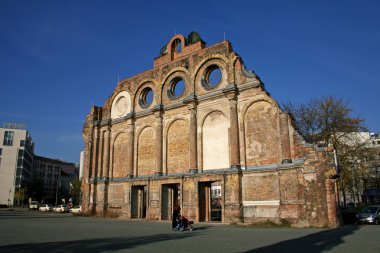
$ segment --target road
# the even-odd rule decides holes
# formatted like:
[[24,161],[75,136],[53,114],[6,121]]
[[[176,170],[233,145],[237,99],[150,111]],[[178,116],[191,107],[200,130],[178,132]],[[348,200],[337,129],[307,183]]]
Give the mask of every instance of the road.
[[207,223],[196,223],[194,231],[175,232],[171,230],[171,223],[161,221],[126,220],[103,218],[73,216],[69,214],[41,213],[37,211],[8,211],[0,210],[0,252],[4,253],[9,252],[72,252],[76,253],[93,252],[150,252],[154,253],[169,252],[250,252],[258,253],[265,252],[305,252],[309,253],[324,252],[342,252],[380,253],[380,225],[347,226],[336,229],[304,228],[249,228],[230,225]]

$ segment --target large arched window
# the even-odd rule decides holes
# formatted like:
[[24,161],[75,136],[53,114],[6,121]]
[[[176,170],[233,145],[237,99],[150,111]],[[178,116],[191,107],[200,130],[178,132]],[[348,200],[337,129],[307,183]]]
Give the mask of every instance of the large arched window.
[[182,120],[175,120],[170,126],[168,130],[167,137],[167,174],[180,173],[187,173],[189,168],[189,127],[186,121]]
[[228,119],[224,115],[224,114],[218,111],[215,111],[208,115],[204,122],[202,130],[202,142],[203,164],[203,170],[222,169],[229,168],[229,123]]
[[113,156],[112,163],[113,161],[112,172],[112,177],[115,178],[121,177],[125,177],[127,173],[127,159],[126,155],[128,154],[128,149],[127,142],[128,138],[126,133],[120,133],[116,138],[114,142],[113,149]]

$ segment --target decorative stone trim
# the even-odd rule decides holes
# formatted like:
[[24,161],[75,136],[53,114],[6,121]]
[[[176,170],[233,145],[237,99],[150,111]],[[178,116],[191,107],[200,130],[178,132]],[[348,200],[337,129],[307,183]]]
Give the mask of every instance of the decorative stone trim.
[[113,122],[112,121],[111,119],[108,119],[100,121],[100,126],[104,126],[109,125]]
[[242,71],[245,76],[251,78],[257,78],[257,76],[252,70],[248,70],[244,64],[242,66]]
[[273,164],[254,166],[245,166],[246,170],[255,170],[259,171],[264,170],[270,170],[283,169],[287,169],[297,167],[304,165],[305,161],[304,159],[297,159],[293,160],[293,163],[287,164]]
[[184,103],[181,101],[167,105],[164,106],[164,110],[176,109],[177,108],[182,107]]
[[195,102],[197,99],[197,95],[196,97],[195,93],[191,93],[190,95],[183,99],[183,103],[188,103]]
[[164,108],[162,104],[157,104],[151,109],[151,113],[152,112],[162,111]]
[[247,83],[240,85],[237,87],[239,91],[241,91],[254,88],[260,87],[260,83],[258,82],[251,82]]
[[138,118],[143,117],[149,115],[153,114],[152,113],[151,110],[145,110],[147,111],[138,112],[135,114],[135,118]]
[[237,88],[235,84],[233,83],[228,84],[224,89],[223,87],[222,91],[223,93],[236,92],[237,90]]
[[200,96],[198,96],[198,101],[206,100],[212,98],[217,98],[218,96],[222,96],[223,94],[222,90],[216,90],[216,91],[208,93],[204,95]]
[[268,200],[264,201],[243,201],[243,206],[279,206],[280,204],[280,200]]

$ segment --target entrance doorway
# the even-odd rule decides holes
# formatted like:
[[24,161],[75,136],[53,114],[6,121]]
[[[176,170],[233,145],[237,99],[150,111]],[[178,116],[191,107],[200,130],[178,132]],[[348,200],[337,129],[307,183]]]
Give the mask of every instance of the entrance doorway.
[[198,184],[199,200],[199,221],[202,222],[218,221],[222,221],[222,207],[221,202],[222,196],[221,181],[215,181],[213,182],[202,182]]
[[147,188],[146,184],[141,186],[132,186],[131,206],[131,218],[144,219],[146,218],[146,211],[147,203],[146,205],[147,199]]
[[180,184],[163,184],[162,187],[162,191],[161,216],[161,220],[171,220],[172,218],[173,208],[178,205],[180,204]]

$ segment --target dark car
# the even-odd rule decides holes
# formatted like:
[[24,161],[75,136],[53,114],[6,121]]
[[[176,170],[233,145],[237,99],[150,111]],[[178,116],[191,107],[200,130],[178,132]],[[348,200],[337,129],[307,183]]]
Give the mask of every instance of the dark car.
[[380,220],[380,205],[376,205],[372,206],[369,206],[360,211],[357,215],[357,220],[359,224],[364,223],[377,224],[375,225],[379,224]]
[[348,207],[341,207],[340,212],[341,210],[341,217],[344,224],[352,224],[356,222],[357,220],[357,213],[354,207],[350,206],[346,206]]

